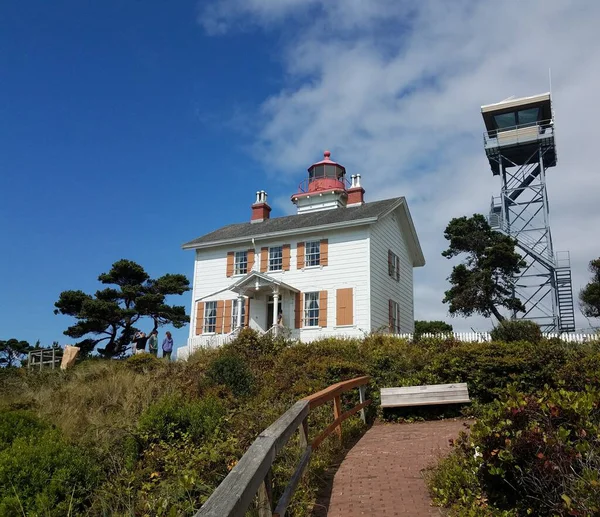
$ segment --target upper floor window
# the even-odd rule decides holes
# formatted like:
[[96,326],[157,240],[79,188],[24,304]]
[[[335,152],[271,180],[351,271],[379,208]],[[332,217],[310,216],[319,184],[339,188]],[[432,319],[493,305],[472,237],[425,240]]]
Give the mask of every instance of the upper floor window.
[[204,326],[203,333],[212,333],[216,332],[217,308],[217,301],[205,302],[204,322]]
[[246,274],[248,271],[248,256],[247,251],[239,251],[235,252],[234,261],[234,275]]
[[399,256],[394,253],[390,250],[388,250],[388,275],[393,278],[397,281],[399,281],[400,275],[400,260]]
[[304,314],[304,326],[310,327],[315,326],[319,326],[319,292],[309,292],[305,293]]
[[277,246],[269,248],[269,258],[268,271],[278,271],[283,269],[283,246]]
[[320,241],[310,241],[305,243],[305,267],[315,266],[319,266],[321,263],[321,258]]

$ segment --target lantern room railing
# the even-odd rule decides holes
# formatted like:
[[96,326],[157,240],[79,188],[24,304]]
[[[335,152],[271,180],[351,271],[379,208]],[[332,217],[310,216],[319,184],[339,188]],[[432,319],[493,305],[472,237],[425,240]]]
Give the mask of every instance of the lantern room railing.
[[322,191],[334,189],[347,189],[351,188],[351,183],[344,177],[340,178],[326,177],[317,177],[319,178],[305,179],[299,184],[298,193],[306,193]]

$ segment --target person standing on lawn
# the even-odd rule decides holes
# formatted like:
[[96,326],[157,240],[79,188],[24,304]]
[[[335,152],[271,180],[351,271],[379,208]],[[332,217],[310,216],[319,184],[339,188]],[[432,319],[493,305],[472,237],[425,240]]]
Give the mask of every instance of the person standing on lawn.
[[166,331],[166,336],[163,341],[162,345],[163,353],[163,357],[169,360],[170,362],[173,348],[173,341],[170,331]]
[[157,356],[158,350],[158,334],[157,330],[152,330],[152,331],[150,335],[148,343],[149,345],[149,351],[152,355]]

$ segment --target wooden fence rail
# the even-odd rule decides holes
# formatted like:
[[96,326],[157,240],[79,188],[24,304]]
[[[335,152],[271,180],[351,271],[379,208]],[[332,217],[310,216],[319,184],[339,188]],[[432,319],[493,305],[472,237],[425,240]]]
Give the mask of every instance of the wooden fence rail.
[[[262,431],[236,465],[195,515],[195,517],[243,517],[258,493],[259,517],[284,517],[288,506],[314,451],[334,431],[341,437],[341,423],[352,415],[360,411],[362,419],[366,421],[364,408],[372,401],[365,400],[366,390],[370,377],[365,376],[335,384],[297,402],[269,427]],[[277,455],[288,442],[298,429],[302,454],[296,469],[274,509],[272,486],[272,466]],[[309,444],[308,417],[312,410],[333,400],[333,422]],[[341,395],[355,388],[359,389],[360,402],[349,411],[342,413]]]

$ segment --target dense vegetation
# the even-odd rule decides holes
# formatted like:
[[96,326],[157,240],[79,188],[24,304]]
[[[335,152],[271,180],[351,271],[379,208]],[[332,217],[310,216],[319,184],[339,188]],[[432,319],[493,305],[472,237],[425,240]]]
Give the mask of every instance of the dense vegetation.
[[[433,477],[439,504],[453,505],[458,515],[504,515],[500,513],[467,513],[475,500],[479,511],[527,511],[538,487],[523,495],[520,485],[528,474],[539,480],[537,447],[547,436],[559,441],[544,448],[544,459],[560,464],[560,473],[541,480],[554,491],[552,511],[558,514],[596,504],[588,488],[598,481],[591,475],[597,456],[597,395],[600,354],[598,345],[565,345],[555,341],[525,342],[461,343],[448,339],[421,339],[417,344],[377,334],[361,340],[325,340],[305,345],[273,340],[244,330],[236,341],[222,349],[199,351],[186,363],[169,363],[144,354],[125,360],[84,360],[69,371],[28,372],[22,369],[0,369],[0,515],[99,515],[191,515],[229,471],[258,433],[301,397],[339,381],[363,374],[372,375],[370,418],[378,411],[378,387],[465,381],[475,402],[462,411],[478,415],[478,423]],[[308,515],[326,471],[343,449],[333,436],[318,451],[291,507],[291,516]],[[300,455],[296,437],[279,457],[274,470],[275,490],[281,492]],[[330,407],[323,407],[310,416],[311,432],[316,434],[331,421]],[[388,419],[443,416],[439,407],[410,412],[389,412]],[[361,420],[353,417],[344,428],[345,444],[363,431]],[[540,428],[536,441],[521,443],[530,435],[523,431]],[[503,482],[519,489],[493,492]],[[459,414],[460,408],[446,407],[445,414]],[[514,410],[523,417],[507,423]],[[578,477],[565,479],[572,466]]]

